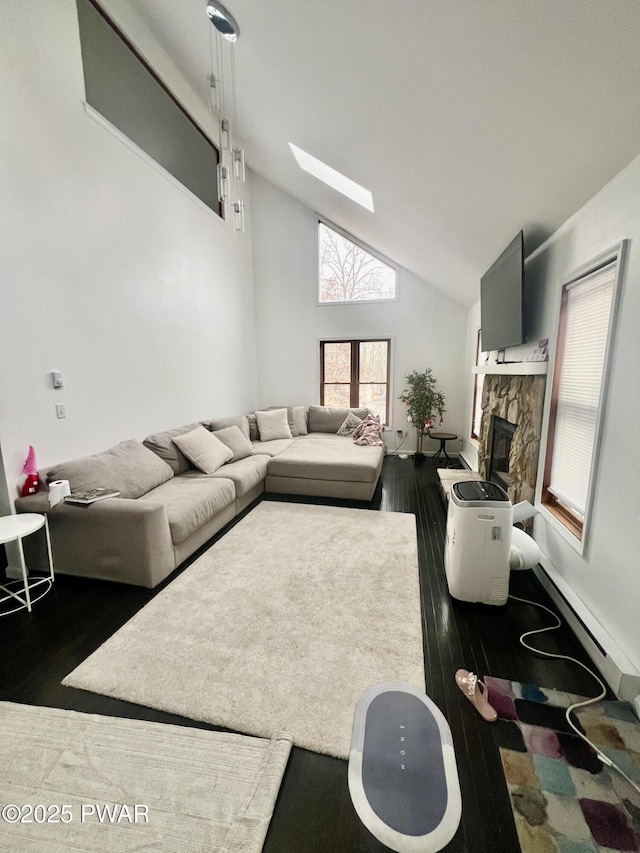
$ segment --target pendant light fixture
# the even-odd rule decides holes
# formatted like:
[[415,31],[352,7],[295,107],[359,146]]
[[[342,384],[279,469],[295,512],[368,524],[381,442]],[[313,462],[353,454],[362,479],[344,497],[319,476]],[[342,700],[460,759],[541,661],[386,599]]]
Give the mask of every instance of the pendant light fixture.
[[236,21],[226,8],[221,4],[217,2],[208,2],[206,8],[207,14],[212,24],[225,39],[231,43],[235,43],[239,36],[239,28]]
[[[217,179],[219,201],[230,207],[234,232],[244,233],[244,210],[245,204],[241,196],[242,186],[246,180],[244,150],[237,146],[237,112],[234,46],[239,37],[240,31],[237,23],[229,11],[216,0],[208,0],[206,11],[213,28],[210,32],[210,48],[211,70],[209,79],[210,89],[210,104],[217,117],[219,132],[220,156]],[[215,39],[215,63],[214,60],[214,37]]]

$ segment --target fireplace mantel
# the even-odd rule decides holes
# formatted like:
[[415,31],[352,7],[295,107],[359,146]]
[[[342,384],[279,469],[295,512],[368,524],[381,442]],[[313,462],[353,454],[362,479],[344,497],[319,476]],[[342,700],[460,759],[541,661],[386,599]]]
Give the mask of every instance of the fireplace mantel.
[[472,367],[472,373],[477,374],[506,375],[543,375],[548,373],[548,362],[514,362],[505,364],[485,364]]

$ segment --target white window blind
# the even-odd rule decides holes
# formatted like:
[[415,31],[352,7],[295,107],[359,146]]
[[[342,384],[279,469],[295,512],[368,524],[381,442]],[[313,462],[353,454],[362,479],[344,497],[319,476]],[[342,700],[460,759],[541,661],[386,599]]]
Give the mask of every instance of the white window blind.
[[564,347],[560,369],[552,460],[548,490],[579,517],[584,519],[593,467],[593,452],[597,427],[610,319],[615,285],[616,263],[612,262],[566,286],[565,328]]

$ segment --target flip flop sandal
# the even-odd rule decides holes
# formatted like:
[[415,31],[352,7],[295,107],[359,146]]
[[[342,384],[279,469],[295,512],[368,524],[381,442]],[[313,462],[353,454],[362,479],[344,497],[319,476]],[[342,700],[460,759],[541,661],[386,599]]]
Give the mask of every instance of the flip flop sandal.
[[497,712],[489,703],[487,699],[487,689],[485,684],[475,674],[464,669],[459,669],[455,675],[455,679],[458,686],[465,696],[474,706],[480,715],[488,722],[492,722],[496,720],[498,716]]

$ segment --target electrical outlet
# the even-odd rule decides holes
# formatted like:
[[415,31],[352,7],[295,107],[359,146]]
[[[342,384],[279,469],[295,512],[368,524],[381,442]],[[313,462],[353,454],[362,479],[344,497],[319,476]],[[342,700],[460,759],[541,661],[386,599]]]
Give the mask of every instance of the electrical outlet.
[[403,430],[401,429],[397,429],[396,432],[396,433],[400,438],[403,434]]

